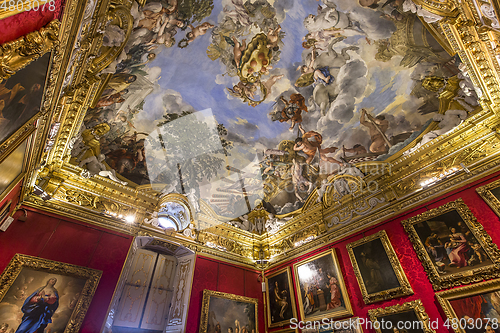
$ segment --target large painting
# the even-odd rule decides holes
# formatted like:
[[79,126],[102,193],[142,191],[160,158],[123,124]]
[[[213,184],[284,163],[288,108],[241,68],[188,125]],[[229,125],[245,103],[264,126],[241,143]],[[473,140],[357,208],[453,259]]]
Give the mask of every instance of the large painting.
[[[117,174],[135,184],[150,185],[168,192],[187,193],[206,202],[210,213],[226,217],[225,222],[243,216],[262,203],[273,215],[282,215],[299,210],[320,184],[347,162],[384,160],[399,153],[410,144],[425,143],[454,127],[478,108],[476,93],[460,70],[465,65],[445,51],[450,48],[443,36],[427,31],[429,25],[402,6],[402,1],[394,1],[389,14],[380,6],[350,0],[290,1],[285,4],[269,0],[175,1],[146,0],[133,3],[134,28],[120,58],[104,70],[112,75],[94,107],[87,112],[82,130],[82,144],[74,147],[71,162],[86,168],[91,164],[115,170]],[[439,102],[439,95],[445,90],[450,92],[450,103]],[[431,123],[434,118],[444,120],[440,127]]]
[[361,240],[348,244],[347,247],[357,280],[361,289],[363,298],[366,304],[412,294],[414,293],[396,255],[385,230],[383,230],[375,234],[361,239]]
[[420,299],[398,305],[391,306],[384,308],[372,309],[368,311],[371,322],[377,333],[396,333],[400,332],[415,333],[435,333],[435,330],[431,326],[429,317],[426,312]]
[[500,279],[489,281],[469,286],[458,288],[437,293],[436,296],[444,311],[448,319],[448,328],[453,330],[457,333],[469,333],[484,332],[491,333],[498,332],[500,319]]
[[41,109],[42,99],[44,91],[46,79],[51,57],[51,53],[49,52],[19,71],[6,80],[0,83],[0,144],[15,132],[29,120],[33,118]]
[[268,307],[267,308],[268,323],[269,327],[283,326],[290,323],[291,318],[297,318],[294,297],[294,292],[290,268],[286,267],[266,277],[266,294]]
[[334,249],[317,255],[302,262],[294,264],[296,288],[299,299],[299,308],[302,320],[315,320],[325,318],[337,318],[353,314],[348,294],[347,293],[339,263]]
[[91,301],[102,273],[101,271],[24,255],[16,254],[0,277],[0,327],[4,327],[6,332],[59,332],[63,333],[78,332]]
[[500,252],[489,236],[461,198],[440,207],[433,209],[402,222],[435,290],[439,290],[462,284],[466,284],[500,276],[500,271],[497,267],[500,262]]
[[233,333],[237,332],[244,333],[258,333],[258,324],[257,320],[258,312],[257,307],[258,303],[258,299],[214,291],[204,290],[199,333],[211,333],[226,332]]

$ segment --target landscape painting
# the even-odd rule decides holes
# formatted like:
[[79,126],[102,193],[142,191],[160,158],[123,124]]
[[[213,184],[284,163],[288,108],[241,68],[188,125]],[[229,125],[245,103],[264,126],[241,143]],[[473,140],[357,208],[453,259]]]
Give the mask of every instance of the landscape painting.
[[[429,141],[456,126],[478,108],[476,93],[463,71],[465,67],[459,58],[445,52],[449,48],[443,34],[437,40],[427,28],[431,26],[402,6],[402,1],[393,1],[387,13],[380,8],[353,0],[257,1],[233,0],[173,0],[163,1],[149,0],[144,3],[133,2],[134,28],[121,56],[104,71],[112,75],[94,107],[87,112],[82,130],[83,144],[73,148],[71,163],[84,167],[94,159],[130,185],[150,185],[166,192],[187,193],[205,202],[212,213],[230,219],[237,219],[261,204],[274,215],[283,215],[299,210],[323,181],[351,163],[386,160],[423,134],[434,119],[447,119],[447,127],[438,127],[424,139]],[[463,87],[453,90],[449,113],[440,109],[439,93],[452,86]],[[91,140],[97,140],[100,145],[89,147]],[[90,134],[101,125],[99,134]]]
[[200,324],[199,333],[237,332],[258,333],[257,313],[257,299],[214,291],[204,290],[203,294],[202,313]]

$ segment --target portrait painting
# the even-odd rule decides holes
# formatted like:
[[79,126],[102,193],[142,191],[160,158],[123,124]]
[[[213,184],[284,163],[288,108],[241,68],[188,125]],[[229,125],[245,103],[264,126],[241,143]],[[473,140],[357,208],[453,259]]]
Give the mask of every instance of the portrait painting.
[[392,246],[385,230],[383,230],[374,234],[347,245],[347,249],[351,260],[356,277],[366,304],[398,297],[413,294],[413,291]]
[[[315,189],[327,184],[329,176],[336,172],[352,173],[345,163],[384,161],[420,147],[447,132],[480,110],[477,94],[470,79],[464,73],[466,66],[454,52],[446,39],[398,0],[383,8],[372,1],[336,0],[308,1],[289,1],[286,6],[271,0],[178,1],[132,0],[133,28],[120,57],[106,68],[106,76],[91,107],[85,115],[81,131],[82,145],[73,146],[70,163],[88,169],[113,171],[130,185],[150,186],[167,192],[186,193],[205,203],[210,215],[223,217],[246,231],[263,234],[262,228],[254,228],[242,218],[261,204],[275,216],[297,212],[319,192]],[[333,201],[339,201],[351,191],[339,182],[329,188]],[[106,33],[107,40],[120,40],[119,26],[110,24]],[[95,136],[90,132],[105,128]]]
[[500,276],[500,271],[497,267],[500,262],[500,252],[496,244],[492,242],[491,238],[476,219],[461,198],[423,213],[402,222],[405,229],[420,259],[435,290],[438,290],[461,284],[467,284]]
[[499,179],[477,188],[476,191],[486,202],[500,218],[500,179]]
[[29,139],[25,140],[0,162],[0,200],[6,196],[11,189],[15,186],[22,176],[24,168],[24,164],[26,157],[26,152],[28,149],[29,144],[28,143]]
[[266,285],[267,309],[268,323],[269,327],[283,326],[284,325],[290,323],[290,319],[297,318],[295,305],[293,285],[290,268],[286,267],[266,277],[265,281]]
[[236,333],[258,333],[258,325],[257,318],[258,312],[257,308],[258,304],[258,300],[254,298],[208,290],[204,290],[203,297],[202,308],[199,333],[217,333],[221,332]]
[[299,299],[298,302],[302,320],[315,320],[319,318],[336,318],[353,314],[351,304],[347,293],[339,263],[334,248],[332,250],[319,254],[294,265],[296,288]]
[[58,332],[63,333],[78,332],[84,317],[98,284],[102,272],[84,267],[76,266],[20,254],[16,254],[0,277],[0,327],[6,332],[26,333],[31,332]]
[[0,82],[0,144],[17,131],[22,126],[36,115],[41,109],[43,95],[52,53],[49,52],[17,72],[9,78]]
[[[429,317],[426,312],[420,299],[398,305],[390,306],[385,308],[369,309],[368,314],[373,326],[377,333],[436,333],[430,326],[429,321]],[[386,322],[383,326],[379,323]],[[396,327],[405,327],[400,329]],[[407,324],[411,322],[411,326]],[[392,324],[388,324],[389,321]]]
[[492,333],[496,333],[500,332],[498,324],[500,321],[500,279],[496,279],[468,286],[453,289],[437,293],[436,296],[446,315],[450,323],[459,323],[454,326],[450,325],[456,333],[477,333],[481,332]]

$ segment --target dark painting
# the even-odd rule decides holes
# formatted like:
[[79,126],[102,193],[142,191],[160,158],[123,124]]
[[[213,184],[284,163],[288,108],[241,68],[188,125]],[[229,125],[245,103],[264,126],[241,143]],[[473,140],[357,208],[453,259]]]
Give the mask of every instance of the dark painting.
[[360,272],[367,290],[368,294],[371,294],[400,287],[400,284],[385,250],[380,237],[367,243],[358,246],[352,249],[359,267]]
[[493,263],[480,243],[471,231],[456,209],[448,212],[419,223],[415,224],[414,227],[431,260],[434,264],[438,272],[443,276],[478,268],[492,264]]
[[248,333],[255,332],[257,326],[255,308],[255,304],[211,296],[210,299],[208,313],[207,333],[230,332],[241,332],[246,330]]
[[[424,333],[424,325],[419,319],[415,311],[411,310],[407,311],[389,315],[378,317],[379,322],[383,321],[386,322],[385,325],[381,325],[381,333]],[[398,329],[395,327],[410,327],[408,328]],[[386,323],[391,321],[392,325]],[[398,325],[398,322],[402,322]],[[389,327],[393,327],[390,330]],[[406,324],[408,326],[403,326]]]
[[270,326],[277,323],[284,322],[289,323],[290,319],[295,317],[294,312],[295,305],[293,301],[293,289],[290,288],[291,284],[290,277],[288,270],[286,270],[278,274],[267,279],[267,285],[269,305],[269,324]]
[[7,80],[0,83],[0,144],[14,133],[23,125],[40,111],[47,72],[49,66],[51,54],[46,52],[46,54],[23,69],[19,71]]

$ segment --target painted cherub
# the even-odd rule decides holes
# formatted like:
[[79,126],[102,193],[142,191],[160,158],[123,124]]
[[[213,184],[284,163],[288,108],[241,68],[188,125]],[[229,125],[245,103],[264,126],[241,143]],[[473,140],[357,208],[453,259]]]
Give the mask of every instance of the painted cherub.
[[267,35],[268,41],[267,48],[273,50],[273,51],[277,51],[278,49],[278,45],[279,35],[281,30],[281,26],[279,24],[278,27],[275,29],[269,28],[268,31]]
[[303,87],[308,86],[316,82],[324,83],[326,85],[330,84],[334,79],[333,75],[330,74],[328,67],[316,68],[315,62],[316,58],[316,48],[314,45],[311,54],[311,59],[308,65],[303,65],[298,67],[297,70],[301,72],[300,76],[297,80],[295,84],[296,87]]
[[189,23],[188,27],[192,30],[186,34],[187,42],[188,44],[195,40],[198,37],[203,35],[207,33],[208,29],[215,27],[213,26],[215,25],[208,23],[210,22],[205,22],[195,27]]
[[240,63],[242,55],[246,48],[246,39],[243,39],[241,43],[237,40],[235,36],[234,37],[233,35],[232,40],[234,43],[233,52],[234,60],[238,69],[240,68]]

